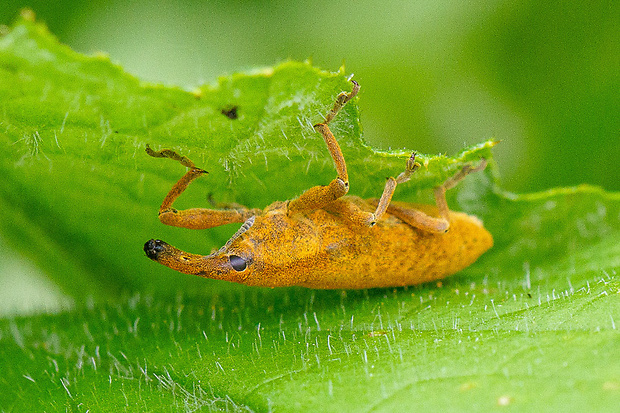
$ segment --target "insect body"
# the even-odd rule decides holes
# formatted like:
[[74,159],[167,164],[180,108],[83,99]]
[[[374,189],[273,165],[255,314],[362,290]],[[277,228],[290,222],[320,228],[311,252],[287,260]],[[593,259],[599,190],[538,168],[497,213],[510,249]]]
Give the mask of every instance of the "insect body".
[[346,195],[349,187],[346,165],[340,148],[328,125],[342,107],[358,93],[359,85],[354,81],[352,92],[339,95],[333,108],[315,128],[323,137],[334,161],[338,176],[329,185],[312,187],[296,199],[271,204],[263,210],[242,207],[218,210],[197,208],[178,211],[171,205],[193,180],[205,173],[188,159],[168,150],[156,152],[147,147],[150,156],[173,158],[191,169],[173,186],[161,205],[159,217],[164,224],[193,229],[204,229],[235,222],[244,224],[218,252],[205,256],[184,252],[160,240],[149,240],[143,248],[149,258],[183,273],[257,286],[298,286],[327,289],[353,289],[412,285],[446,277],[470,265],[493,244],[492,237],[477,218],[463,213],[449,211],[444,192],[453,187],[468,174],[482,169],[487,165],[484,159],[476,166],[467,165],[435,190],[436,206],[390,202],[396,186],[407,181],[420,166],[415,160],[415,153],[408,159],[405,171],[395,178],[389,178],[380,199],[368,200]]

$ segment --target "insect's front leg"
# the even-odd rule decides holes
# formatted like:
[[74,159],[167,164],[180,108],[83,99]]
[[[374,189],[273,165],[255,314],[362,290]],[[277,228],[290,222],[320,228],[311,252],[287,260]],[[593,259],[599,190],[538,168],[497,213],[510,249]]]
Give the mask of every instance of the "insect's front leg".
[[161,222],[167,225],[191,229],[206,229],[232,223],[242,223],[252,216],[259,214],[261,211],[257,209],[249,209],[241,206],[234,209],[218,209],[196,208],[181,210],[173,208],[174,201],[184,192],[191,182],[207,172],[195,166],[193,162],[186,157],[178,155],[177,153],[170,150],[154,151],[147,146],[146,152],[153,157],[164,157],[179,161],[183,165],[191,168],[172,188],[163,200],[159,210],[159,218]]
[[323,122],[314,125],[314,129],[321,134],[333,159],[337,173],[337,178],[333,180],[326,186],[316,186],[309,189],[296,199],[290,201],[288,205],[288,214],[290,215],[323,207],[348,193],[349,187],[348,175],[345,161],[340,147],[335,137],[328,126],[329,122],[334,118],[347,102],[357,95],[360,88],[358,82],[352,81],[353,87],[351,92],[340,92],[333,107],[327,114]]

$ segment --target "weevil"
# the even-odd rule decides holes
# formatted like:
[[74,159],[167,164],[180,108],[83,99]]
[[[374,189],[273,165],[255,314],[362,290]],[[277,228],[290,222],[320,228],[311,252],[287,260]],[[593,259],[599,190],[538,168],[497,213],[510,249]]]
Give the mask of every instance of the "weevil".
[[470,265],[494,244],[492,237],[478,218],[463,213],[450,211],[444,194],[469,174],[484,169],[487,163],[483,158],[477,165],[467,164],[453,176],[434,189],[436,206],[391,202],[396,186],[407,182],[420,165],[415,159],[415,151],[407,161],[405,170],[395,178],[388,178],[380,198],[367,200],[348,195],[349,183],[345,159],[329,124],[348,101],[355,97],[360,89],[358,83],[352,80],[352,91],[339,94],[332,109],[314,128],[323,138],[334,162],[337,175],[328,185],[311,187],[295,199],[275,202],[261,210],[236,205],[221,209],[194,208],[183,210],[175,210],[172,205],[192,181],[206,173],[186,157],[170,150],[154,151],[147,145],[147,153],[152,156],[170,158],[178,161],[189,169],[167,194],[159,210],[159,220],[167,225],[191,229],[206,229],[230,223],[242,223],[240,228],[219,251],[206,255],[184,252],[160,240],[150,239],[144,246],[145,253],[152,260],[183,273],[255,286],[275,287],[300,286],[318,289],[356,289],[413,285],[446,277]]

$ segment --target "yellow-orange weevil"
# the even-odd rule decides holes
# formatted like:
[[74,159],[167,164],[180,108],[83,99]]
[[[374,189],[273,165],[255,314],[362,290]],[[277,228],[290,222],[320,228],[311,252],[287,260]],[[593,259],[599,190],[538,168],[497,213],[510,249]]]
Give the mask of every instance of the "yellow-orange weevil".
[[445,277],[470,265],[493,244],[492,236],[477,218],[463,213],[449,211],[444,192],[453,187],[470,173],[485,169],[485,158],[477,166],[467,165],[434,190],[436,206],[390,202],[396,186],[407,181],[420,166],[415,160],[415,153],[408,159],[405,171],[396,177],[388,179],[380,199],[366,200],[353,196],[346,196],[349,186],[346,164],[340,148],[328,125],[343,106],[357,94],[360,85],[353,81],[352,92],[341,92],[323,121],[313,127],[321,134],[335,163],[337,177],[326,186],[314,186],[295,199],[271,204],[263,210],[237,206],[227,209],[198,209],[176,210],[171,205],[193,180],[205,173],[186,158],[170,150],[155,151],[146,146],[149,156],[173,158],[191,169],[172,187],[159,209],[159,218],[163,224],[192,229],[206,229],[230,223],[244,223],[241,227],[219,251],[205,256],[184,252],[160,240],[149,240],[143,248],[150,259],[183,273],[255,286],[277,287],[282,286],[301,286],[320,289],[354,289],[413,285]]

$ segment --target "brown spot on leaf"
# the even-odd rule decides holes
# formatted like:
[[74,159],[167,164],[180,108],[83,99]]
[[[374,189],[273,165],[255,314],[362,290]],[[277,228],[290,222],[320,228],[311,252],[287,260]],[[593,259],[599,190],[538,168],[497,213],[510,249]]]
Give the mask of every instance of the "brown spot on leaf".
[[234,120],[238,118],[238,106],[234,105],[236,106],[229,106],[221,110],[221,113],[230,119]]

